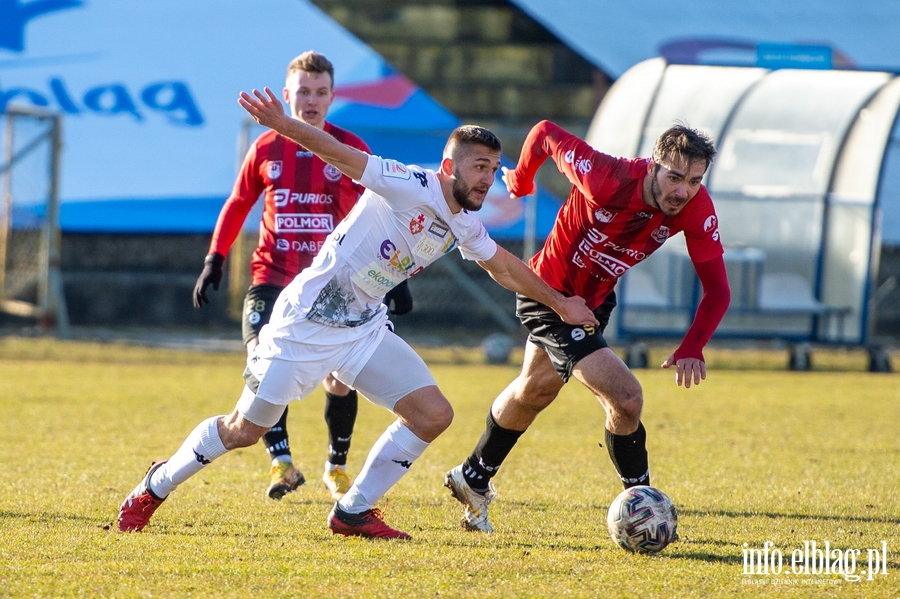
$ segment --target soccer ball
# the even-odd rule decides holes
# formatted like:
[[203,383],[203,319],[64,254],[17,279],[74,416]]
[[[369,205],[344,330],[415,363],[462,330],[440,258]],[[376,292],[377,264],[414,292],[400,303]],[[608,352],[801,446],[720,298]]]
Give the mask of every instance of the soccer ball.
[[675,506],[668,496],[658,489],[648,486],[636,486],[626,489],[615,498],[608,510],[607,523],[612,539],[625,550],[634,553],[656,553],[663,550],[668,544],[677,539],[677,514]]
[[484,338],[481,345],[482,349],[489,364],[504,364],[508,363],[514,344],[513,339],[507,335],[500,333],[495,333]]

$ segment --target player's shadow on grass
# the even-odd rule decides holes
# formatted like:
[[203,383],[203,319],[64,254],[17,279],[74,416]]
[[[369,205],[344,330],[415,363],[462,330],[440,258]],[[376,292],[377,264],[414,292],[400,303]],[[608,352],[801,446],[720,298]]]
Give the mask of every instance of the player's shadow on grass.
[[88,516],[70,513],[46,512],[39,512],[31,513],[0,510],[0,521],[7,519],[11,519],[28,521],[45,524],[61,521],[72,521],[79,522],[94,523],[96,519]]
[[716,563],[728,565],[743,563],[743,557],[742,553],[724,555],[701,551],[690,551],[679,547],[680,542],[676,542],[668,547],[662,552],[653,556],[659,558],[675,559],[682,560],[687,559],[711,563]]
[[720,510],[692,510],[679,508],[678,513],[683,516],[721,516],[733,518],[755,518],[764,517],[772,519],[801,520],[816,520],[850,522],[862,522],[900,524],[900,519],[896,518],[873,516],[857,516],[835,515],[783,513],[766,511],[742,511]]

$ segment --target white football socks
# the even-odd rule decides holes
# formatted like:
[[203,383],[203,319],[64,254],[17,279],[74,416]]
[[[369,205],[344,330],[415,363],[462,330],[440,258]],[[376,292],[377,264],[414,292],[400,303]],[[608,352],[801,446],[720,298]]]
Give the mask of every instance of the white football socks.
[[371,508],[395,484],[407,473],[414,460],[420,456],[430,444],[422,440],[398,420],[389,426],[373,446],[362,469],[350,489],[339,502],[341,509],[348,513],[361,513]]
[[179,485],[198,472],[214,460],[227,452],[218,433],[218,420],[225,416],[214,416],[200,423],[187,437],[182,445],[168,461],[154,472],[149,482],[150,491],[158,497],[164,498]]

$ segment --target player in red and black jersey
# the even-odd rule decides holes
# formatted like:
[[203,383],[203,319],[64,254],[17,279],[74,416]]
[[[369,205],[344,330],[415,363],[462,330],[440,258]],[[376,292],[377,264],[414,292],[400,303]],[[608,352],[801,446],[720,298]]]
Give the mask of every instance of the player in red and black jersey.
[[643,403],[641,383],[607,345],[602,333],[616,304],[614,286],[624,272],[657,250],[671,236],[681,231],[704,291],[693,322],[678,348],[661,366],[676,369],[676,384],[689,387],[707,377],[702,351],[728,309],[730,295],[715,211],[711,198],[701,181],[717,151],[707,136],[679,124],[659,136],[652,158],[620,159],[596,151],[584,141],[546,120],[533,127],[525,142],[516,170],[504,172],[504,180],[513,198],[534,192],[534,176],[548,157],[574,185],[543,248],[530,261],[531,268],[550,286],[567,295],[583,297],[600,322],[599,329],[567,325],[542,304],[523,296],[517,296],[517,314],[530,333],[521,374],[493,401],[483,434],[467,461],[446,473],[445,484],[466,507],[462,525],[469,530],[492,531],[486,509],[496,493],[491,480],[524,431],[553,400],[572,375],[594,393],[606,411],[605,439],[609,455],[625,487],[650,484],[645,430],[640,420]]
[[[208,301],[206,290],[210,285],[217,290],[222,277],[222,265],[252,207],[263,196],[264,206],[258,245],[251,258],[251,285],[246,295],[242,319],[243,338],[249,355],[257,345],[259,331],[269,321],[274,303],[280,292],[300,271],[309,266],[329,234],[355,205],[364,188],[295,142],[268,130],[255,140],[247,152],[232,192],[221,210],[204,265],[194,291],[194,305],[199,308]],[[283,97],[290,107],[292,116],[328,133],[341,142],[367,153],[372,152],[361,138],[325,120],[333,98],[333,65],[321,54],[310,50],[294,59],[288,66]],[[351,484],[345,467],[357,411],[358,393],[330,375],[323,382],[326,394],[325,418],[329,429],[329,452],[322,480],[334,498],[339,499]],[[293,465],[288,439],[286,408],[281,420],[262,438],[272,460],[268,497],[279,499],[305,482],[302,472]],[[403,314],[412,309],[412,299],[405,284],[397,287],[386,301],[393,300],[392,314]]]

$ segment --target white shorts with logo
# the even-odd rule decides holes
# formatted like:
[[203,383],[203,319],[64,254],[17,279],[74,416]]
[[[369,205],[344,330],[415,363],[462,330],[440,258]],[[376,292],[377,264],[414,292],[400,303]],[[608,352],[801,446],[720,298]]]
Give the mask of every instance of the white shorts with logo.
[[300,400],[314,391],[330,372],[343,383],[358,390],[371,402],[392,411],[397,401],[415,390],[436,384],[425,363],[406,342],[390,330],[388,321],[368,323],[356,329],[336,328],[308,321],[295,322],[291,325],[293,338],[302,337],[308,341],[299,342],[264,334],[265,326],[260,336],[262,351],[258,348],[249,356],[245,376],[247,386],[236,407],[243,417],[260,426],[271,427],[278,421],[285,406],[293,400]]

